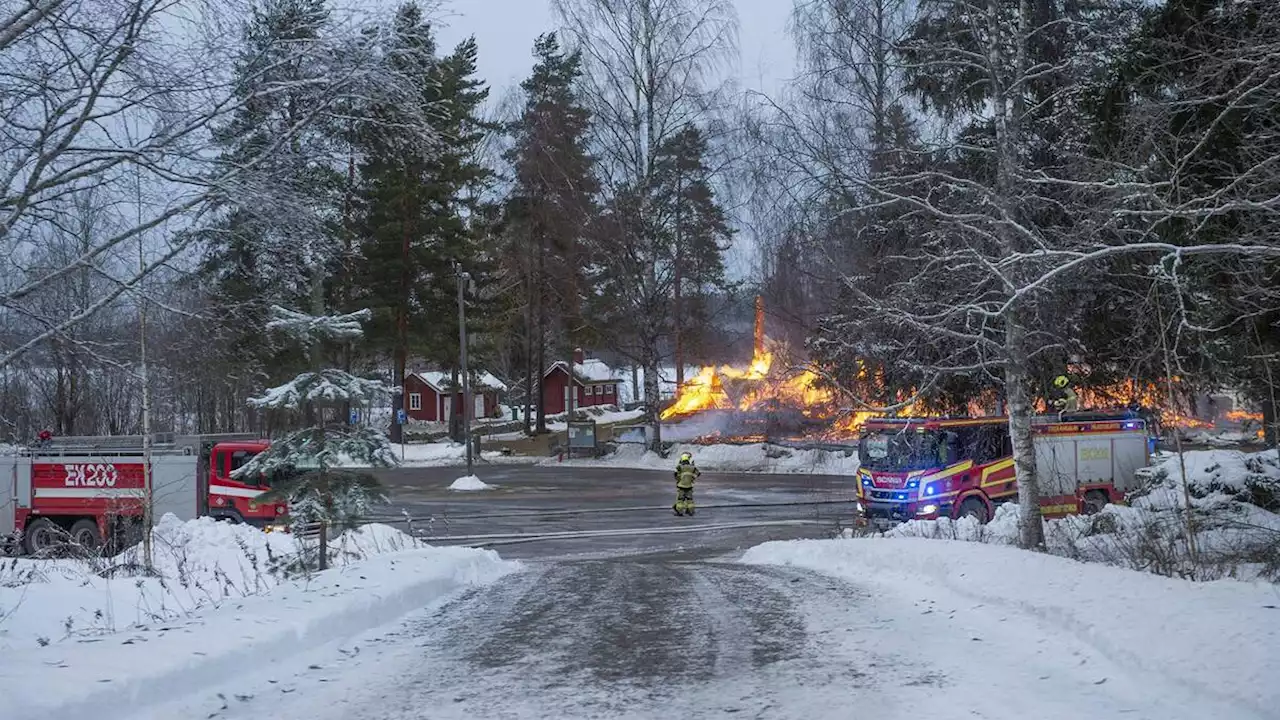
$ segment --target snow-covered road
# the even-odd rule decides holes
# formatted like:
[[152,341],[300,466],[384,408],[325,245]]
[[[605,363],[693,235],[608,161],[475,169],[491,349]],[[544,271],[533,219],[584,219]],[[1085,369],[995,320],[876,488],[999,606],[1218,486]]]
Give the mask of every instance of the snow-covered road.
[[732,717],[818,719],[876,718],[1103,719],[1255,718],[1259,716],[1140,671],[1119,666],[1081,638],[1009,608],[990,608],[926,583],[909,593],[870,581],[864,584],[792,568],[660,555],[646,558],[530,563],[526,570],[411,616],[395,626],[306,658],[300,665],[273,667],[256,681],[208,691],[177,705],[155,708],[134,717],[165,718],[387,720],[469,718],[669,718]]

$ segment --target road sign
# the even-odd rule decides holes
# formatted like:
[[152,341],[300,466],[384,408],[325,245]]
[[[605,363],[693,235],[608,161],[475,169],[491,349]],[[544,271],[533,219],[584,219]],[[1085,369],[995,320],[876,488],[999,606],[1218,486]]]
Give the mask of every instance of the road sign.
[[402,409],[398,409],[396,417],[397,423],[403,425],[406,421],[406,412]]

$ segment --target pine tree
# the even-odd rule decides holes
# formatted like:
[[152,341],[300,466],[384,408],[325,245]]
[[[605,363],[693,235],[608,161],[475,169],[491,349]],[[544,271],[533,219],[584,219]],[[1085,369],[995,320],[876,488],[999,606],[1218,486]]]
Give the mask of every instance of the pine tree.
[[325,163],[334,135],[320,115],[332,98],[327,94],[323,56],[327,54],[325,34],[329,16],[324,0],[267,0],[255,8],[243,32],[243,46],[234,69],[237,92],[243,103],[227,125],[216,130],[213,141],[221,150],[221,164],[231,167],[250,165],[220,201],[214,223],[198,231],[209,240],[203,275],[212,279],[213,315],[219,318],[220,347],[230,349],[217,354],[232,387],[263,381],[273,368],[297,369],[261,331],[273,303],[292,304],[307,296],[315,273],[327,275],[334,260],[334,226],[330,219],[342,177]]
[[[534,48],[535,64],[530,76],[520,85],[527,99],[520,119],[510,127],[516,141],[506,156],[513,166],[514,184],[505,206],[508,220],[507,238],[514,258],[519,258],[526,302],[526,380],[530,397],[535,397],[534,382],[538,382],[537,398],[541,396],[540,384],[549,362],[545,356],[553,322],[560,321],[562,359],[581,341],[584,323],[579,295],[587,288],[583,272],[585,256],[580,246],[599,186],[592,173],[594,163],[586,148],[591,114],[581,105],[574,88],[582,74],[580,53],[564,53],[555,33],[537,37]],[[545,409],[538,400],[536,432],[546,432]]]
[[367,424],[348,425],[338,411],[346,407],[369,407],[389,396],[389,389],[381,382],[358,377],[339,369],[319,367],[326,348],[356,340],[363,335],[362,324],[372,316],[368,309],[343,315],[313,316],[275,306],[266,330],[281,333],[311,358],[315,369],[300,374],[288,383],[269,389],[248,403],[255,409],[288,413],[295,418],[304,418],[309,425],[273,441],[268,448],[235,472],[235,477],[271,477],[271,489],[257,498],[259,502],[289,502],[291,522],[297,526],[320,521],[352,528],[374,504],[387,500],[378,481],[370,473],[342,469],[349,461],[375,468],[395,467],[397,460],[386,436]]
[[672,269],[672,329],[677,385],[683,384],[686,359],[691,355],[696,357],[702,349],[699,339],[708,332],[710,323],[708,296],[717,290],[727,289],[723,254],[732,240],[733,232],[719,203],[712,185],[712,173],[707,164],[708,146],[703,132],[693,124],[686,126],[660,146],[656,154],[654,205],[659,212],[669,247],[668,254]]

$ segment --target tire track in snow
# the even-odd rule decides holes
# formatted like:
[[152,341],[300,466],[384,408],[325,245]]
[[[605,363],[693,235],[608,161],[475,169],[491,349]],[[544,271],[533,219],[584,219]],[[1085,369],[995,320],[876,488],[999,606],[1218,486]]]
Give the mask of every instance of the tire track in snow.
[[798,571],[699,561],[680,561],[677,556],[530,563],[525,571],[472,591],[361,642],[364,650],[321,661],[274,685],[242,708],[233,706],[208,716],[219,720],[306,717],[316,720],[403,720],[698,717],[702,716],[848,718],[845,708],[859,690],[842,671],[833,677],[839,685],[803,677],[825,661],[826,641],[808,636],[801,603],[835,601],[827,579]]

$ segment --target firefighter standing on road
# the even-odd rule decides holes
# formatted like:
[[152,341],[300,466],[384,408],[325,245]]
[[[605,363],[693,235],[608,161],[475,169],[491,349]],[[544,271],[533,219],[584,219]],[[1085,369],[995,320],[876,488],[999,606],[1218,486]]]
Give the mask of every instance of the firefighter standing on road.
[[674,514],[678,516],[684,515],[693,516],[695,511],[693,496],[693,489],[695,481],[700,475],[700,471],[693,462],[691,454],[686,452],[681,455],[674,473],[677,490],[677,498],[673,508]]

